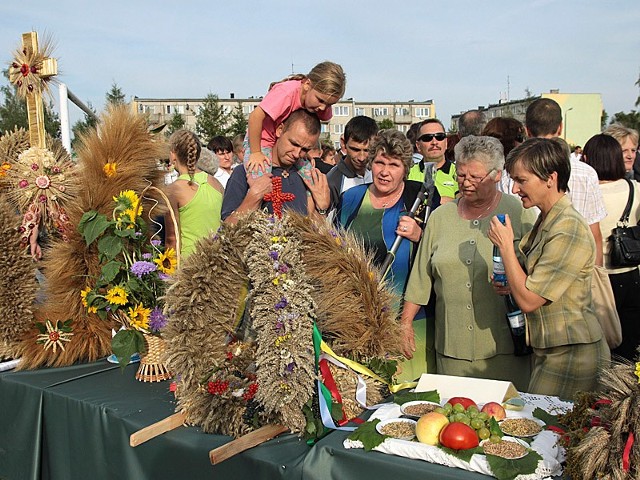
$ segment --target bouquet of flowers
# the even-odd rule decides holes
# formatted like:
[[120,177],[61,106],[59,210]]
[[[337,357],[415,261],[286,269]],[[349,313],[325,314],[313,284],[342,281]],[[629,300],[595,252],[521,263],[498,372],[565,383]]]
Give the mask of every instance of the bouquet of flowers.
[[141,199],[133,190],[126,190],[113,197],[115,204],[111,218],[94,210],[84,213],[78,227],[88,246],[96,243],[101,267],[100,274],[93,284],[89,284],[80,293],[84,305],[90,313],[94,313],[104,320],[108,315],[118,320],[124,327],[112,338],[112,349],[122,367],[126,366],[132,354],[138,352],[142,354],[146,351],[144,334],[158,334],[166,324],[166,319],[162,312],[161,298],[166,288],[166,280],[177,268],[177,255],[172,247],[164,251],[159,240],[149,239],[147,226],[142,216]]

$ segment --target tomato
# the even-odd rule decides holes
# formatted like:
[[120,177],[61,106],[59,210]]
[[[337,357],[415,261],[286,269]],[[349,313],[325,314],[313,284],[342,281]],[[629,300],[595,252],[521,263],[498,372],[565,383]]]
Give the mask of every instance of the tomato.
[[441,444],[446,447],[456,450],[463,450],[473,448],[479,446],[479,439],[474,429],[464,423],[458,422],[454,422],[445,426],[440,433],[439,439]]
[[469,398],[465,397],[453,397],[448,400],[448,402],[453,406],[454,406],[459,403],[460,404],[464,407],[465,411],[469,406],[473,406],[477,407],[477,405],[474,401]]

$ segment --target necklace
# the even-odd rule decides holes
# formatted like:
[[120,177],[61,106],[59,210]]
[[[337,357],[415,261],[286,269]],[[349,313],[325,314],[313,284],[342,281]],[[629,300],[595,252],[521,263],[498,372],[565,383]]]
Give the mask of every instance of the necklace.
[[500,197],[499,192],[495,192],[493,199],[490,202],[479,214],[474,214],[470,212],[466,201],[464,197],[459,201],[460,213],[462,217],[468,220],[476,220],[484,217],[490,211],[494,208],[497,203],[497,201]]
[[[393,198],[382,203],[378,203],[382,200],[374,193],[375,186],[370,190],[372,201],[372,205],[376,208],[381,208],[385,209],[390,206],[395,205],[395,204],[402,194],[404,188],[404,184],[402,184],[398,192]],[[374,205],[378,204],[378,206]]]

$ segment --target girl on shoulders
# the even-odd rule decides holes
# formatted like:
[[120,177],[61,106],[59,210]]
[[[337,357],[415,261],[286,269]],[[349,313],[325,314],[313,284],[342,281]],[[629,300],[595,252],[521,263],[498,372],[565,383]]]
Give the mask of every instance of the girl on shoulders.
[[[187,130],[177,130],[170,138],[170,162],[179,173],[178,179],[168,187],[168,194],[173,211],[177,213],[179,232],[181,243],[181,249],[180,254],[186,257],[195,250],[195,245],[199,239],[218,229],[220,225],[220,217],[223,193],[224,189],[218,180],[196,167],[202,148],[199,140],[195,134]],[[167,228],[166,237],[166,246],[176,248],[176,233],[168,213],[165,217],[165,223]]]
[[[293,75],[279,82],[272,84],[268,92],[260,103],[249,116],[247,135],[245,139],[245,151],[244,164],[245,170],[255,178],[271,171],[271,152],[276,140],[276,128],[295,110],[304,109],[317,115],[322,122],[332,119],[332,106],[341,98],[345,91],[346,79],[342,66],[326,61],[317,65],[306,75]],[[295,166],[303,178],[310,179],[311,163],[307,158],[301,158]]]

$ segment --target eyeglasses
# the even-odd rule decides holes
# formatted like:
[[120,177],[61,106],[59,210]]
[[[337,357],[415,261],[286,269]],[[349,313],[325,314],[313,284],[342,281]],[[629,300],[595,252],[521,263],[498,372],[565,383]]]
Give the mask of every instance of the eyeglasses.
[[441,132],[433,134],[434,133],[428,133],[424,134],[418,138],[419,141],[427,143],[432,141],[434,138],[438,141],[442,141],[446,139],[446,133],[442,132]]
[[494,172],[494,169],[491,169],[486,175],[482,177],[477,177],[472,175],[466,176],[468,175],[463,175],[457,174],[456,177],[457,181],[461,184],[462,184],[466,181],[473,185],[477,185],[483,182],[490,174]]
[[520,133],[515,137],[515,141],[522,143],[527,139],[525,135]]

